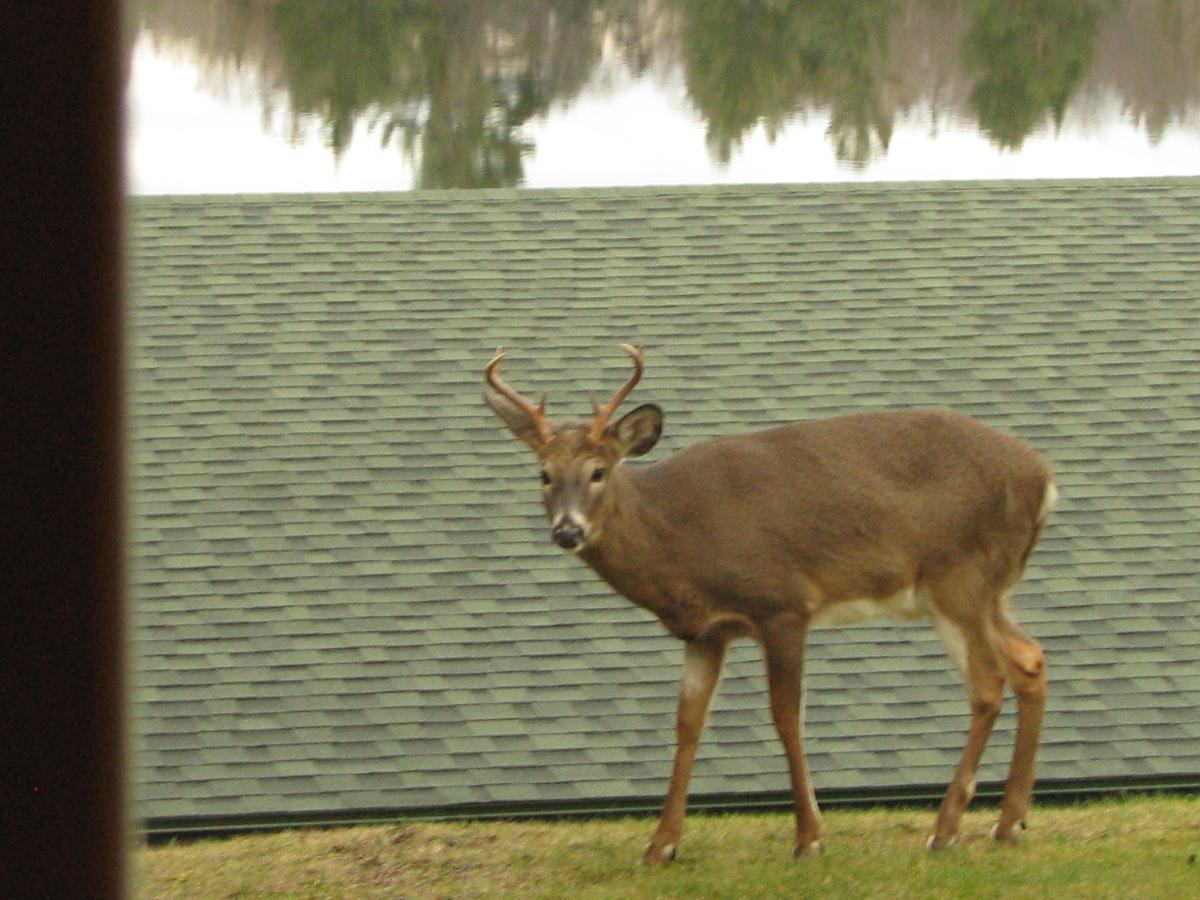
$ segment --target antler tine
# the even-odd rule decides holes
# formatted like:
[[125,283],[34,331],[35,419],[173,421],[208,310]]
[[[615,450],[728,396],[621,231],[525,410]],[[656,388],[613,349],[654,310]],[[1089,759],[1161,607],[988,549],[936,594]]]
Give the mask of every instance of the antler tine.
[[639,347],[621,343],[618,347],[634,360],[634,372],[623,386],[614,393],[612,397],[605,406],[601,407],[593,395],[592,402],[595,416],[590,434],[591,438],[595,443],[600,441],[612,415],[632,391],[642,377],[644,366],[644,351]]
[[534,425],[541,443],[548,443],[554,435],[546,413],[547,394],[543,393],[540,404],[536,406],[527,398],[518,393],[501,379],[499,373],[500,362],[506,354],[498,347],[495,354],[484,370],[485,379],[489,386],[529,416]]

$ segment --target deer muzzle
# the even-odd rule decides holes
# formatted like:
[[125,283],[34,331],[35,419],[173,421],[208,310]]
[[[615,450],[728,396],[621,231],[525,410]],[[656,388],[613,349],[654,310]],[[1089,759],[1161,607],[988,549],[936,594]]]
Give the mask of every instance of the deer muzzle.
[[554,524],[551,535],[554,542],[560,547],[567,550],[576,550],[583,544],[585,537],[585,531],[583,525],[570,516],[564,516]]

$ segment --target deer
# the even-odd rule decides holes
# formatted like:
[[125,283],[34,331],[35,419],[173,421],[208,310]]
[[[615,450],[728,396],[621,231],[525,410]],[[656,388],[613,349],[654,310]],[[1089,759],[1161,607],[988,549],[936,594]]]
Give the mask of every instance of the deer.
[[795,821],[793,855],[798,858],[821,854],[821,819],[802,743],[805,642],[810,629],[842,626],[882,616],[930,620],[965,683],[971,716],[965,746],[938,809],[925,848],[939,851],[958,843],[961,819],[976,790],[976,772],[1009,685],[1017,700],[1017,723],[1012,756],[992,837],[1000,843],[1017,843],[1026,824],[1047,690],[1046,655],[1014,618],[1012,596],[1059,492],[1048,461],[1027,443],[960,413],[937,409],[866,411],[706,439],[650,464],[627,466],[624,461],[646,455],[661,437],[665,414],[654,404],[642,404],[613,422],[613,416],[643,376],[644,349],[621,343],[635,370],[603,406],[592,396],[592,419],[550,422],[544,393],[538,405],[509,387],[500,377],[501,348],[485,366],[485,402],[511,432],[535,453],[552,543],[578,557],[619,594],[653,614],[683,645],[683,667],[678,696],[674,763],[656,828],[641,860],[651,865],[676,858],[696,751],[729,643],[750,637],[762,647],[772,720],[786,755]]

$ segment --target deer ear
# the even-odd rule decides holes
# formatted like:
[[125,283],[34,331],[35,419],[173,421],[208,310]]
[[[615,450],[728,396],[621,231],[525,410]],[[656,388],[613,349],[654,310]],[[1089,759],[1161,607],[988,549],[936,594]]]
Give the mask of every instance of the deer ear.
[[535,422],[526,412],[503,396],[495,393],[485,392],[484,399],[489,408],[500,418],[516,437],[532,449],[537,450],[541,447],[541,439]]
[[622,457],[637,457],[648,453],[655,445],[661,436],[663,424],[663,411],[655,404],[645,404],[624,415],[619,421],[607,429],[607,434],[616,441]]

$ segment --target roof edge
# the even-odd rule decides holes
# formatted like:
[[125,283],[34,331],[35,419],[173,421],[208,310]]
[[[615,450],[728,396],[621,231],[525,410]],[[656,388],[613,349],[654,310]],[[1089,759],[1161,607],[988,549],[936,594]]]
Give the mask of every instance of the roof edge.
[[[139,822],[138,835],[142,842],[153,844],[174,840],[191,840],[306,828],[327,828],[392,824],[406,821],[573,820],[656,816],[661,806],[659,798],[629,797],[597,800],[466,804],[404,809],[366,809],[309,813],[288,812],[206,817],[154,817]],[[1200,794],[1200,773],[1185,775],[1121,778],[1052,779],[1038,782],[1034,797],[1039,803],[1060,805],[1140,794]],[[945,792],[944,783],[904,787],[835,789],[817,792],[818,803],[825,809],[881,807],[936,807]],[[702,794],[689,798],[688,813],[711,814],[782,812],[792,809],[792,798],[789,792],[753,792],[732,794]],[[973,803],[987,807],[998,805],[1004,790],[1004,782],[980,783]]]
[[734,193],[828,193],[834,191],[854,192],[1007,189],[1015,188],[1156,185],[1189,184],[1200,186],[1200,175],[1138,175],[1134,176],[1058,178],[1046,177],[989,179],[907,180],[804,182],[665,184],[561,187],[460,188],[372,191],[191,193],[129,195],[126,203],[132,207],[154,203],[281,202],[319,203],[364,199],[413,202],[468,199],[486,201],[564,197],[586,198],[590,196],[630,196]]

